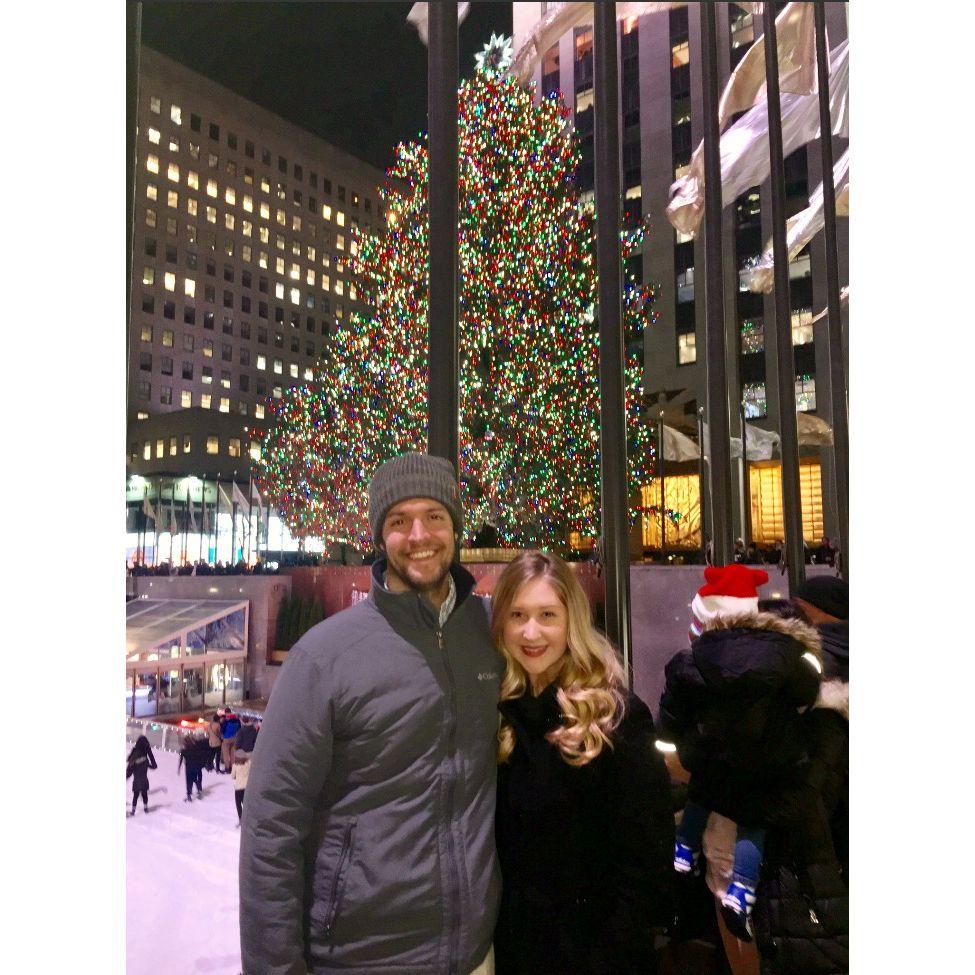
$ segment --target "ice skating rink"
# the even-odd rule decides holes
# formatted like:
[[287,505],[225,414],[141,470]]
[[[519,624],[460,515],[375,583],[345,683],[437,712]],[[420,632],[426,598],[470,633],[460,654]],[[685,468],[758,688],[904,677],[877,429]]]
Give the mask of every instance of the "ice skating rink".
[[[232,777],[203,771],[204,800],[185,803],[185,778],[175,753],[153,750],[159,769],[150,773],[149,814],[144,813],[140,802],[135,816],[126,820],[126,975],[237,975],[241,971],[238,914],[238,862],[239,838]],[[131,780],[126,781],[126,802],[131,804]]]

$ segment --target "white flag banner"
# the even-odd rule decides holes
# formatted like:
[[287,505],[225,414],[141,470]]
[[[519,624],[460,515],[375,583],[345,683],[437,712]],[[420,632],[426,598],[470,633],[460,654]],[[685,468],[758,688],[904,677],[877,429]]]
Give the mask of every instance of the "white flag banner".
[[233,499],[240,507],[247,509],[250,507],[250,503],[243,492],[240,489],[235,482],[232,489],[233,491]]
[[[780,93],[813,94],[817,92],[817,72],[813,4],[806,2],[789,2],[775,19]],[[719,132],[724,130],[731,116],[754,106],[758,100],[766,101],[765,37],[758,37],[728,79],[719,104]]]
[[190,530],[192,533],[196,533],[198,529],[195,513],[195,509],[189,489],[187,489],[186,504],[188,513]]
[[156,513],[154,508],[148,497],[148,494],[145,494],[144,497],[142,509],[145,516],[152,519],[154,523],[157,521]]
[[205,496],[201,498],[202,520],[202,531],[204,535],[209,535],[211,532],[211,524],[210,520],[209,509],[206,503]]
[[[849,286],[844,286],[840,291],[840,305],[847,303],[849,298]],[[828,313],[828,306],[820,310],[812,319],[812,323],[814,323],[825,317]]]
[[[425,2],[416,2],[412,7],[407,17],[407,22],[416,29],[423,44],[428,46],[429,22],[429,4]],[[458,3],[458,11],[457,16],[458,26],[462,24],[468,13],[470,6],[469,2]]]
[[[809,196],[809,206],[788,220],[786,230],[788,261],[793,261],[825,224],[823,183],[821,182]],[[774,288],[774,266],[773,249],[771,239],[755,264],[744,272],[742,277],[749,291],[756,293],[771,293]],[[835,211],[837,216],[849,217],[849,147],[834,164]]]
[[682,462],[699,459],[700,454],[698,445],[686,435],[664,423],[663,431],[664,461]]
[[169,509],[169,516],[167,525],[167,529],[171,536],[178,533],[178,523],[175,515],[174,502],[174,491],[171,495]]
[[[748,460],[768,460],[772,458],[774,448],[780,442],[780,437],[777,432],[760,428],[750,424],[746,424],[746,447]],[[742,454],[742,442],[740,437],[729,437],[731,458],[740,458]],[[703,423],[703,433],[706,458],[710,456],[710,447],[709,424]]]
[[[762,99],[721,136],[720,147],[722,183],[722,205],[727,206],[749,187],[762,184],[769,174],[768,118],[766,101]],[[670,224],[683,233],[695,236],[704,213],[704,168],[702,142],[694,151],[689,170],[672,184],[670,201],[665,212]],[[804,95],[782,93],[780,97],[783,151],[783,157],[819,137],[819,113],[818,94]],[[833,135],[849,138],[849,58],[848,40],[843,40],[830,55],[830,106]]]
[[230,494],[223,483],[217,482],[218,495],[216,503],[215,515],[219,512],[220,503],[222,499],[229,513],[233,510],[233,502]]

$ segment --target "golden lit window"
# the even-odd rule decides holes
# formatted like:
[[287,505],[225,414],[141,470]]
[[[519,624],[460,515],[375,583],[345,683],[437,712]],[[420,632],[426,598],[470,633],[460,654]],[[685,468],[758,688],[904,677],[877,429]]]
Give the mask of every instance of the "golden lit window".
[[336,222],[338,226],[343,227],[345,226],[345,213],[341,211],[336,211]]
[[148,183],[146,188],[146,192],[147,198],[153,201],[157,200],[158,193],[156,184],[152,183]]
[[213,358],[213,341],[206,338],[203,342],[203,353],[204,357],[209,358]]
[[242,245],[242,261],[250,262],[252,258],[252,248],[248,245]]
[[256,365],[258,369],[266,370],[266,356],[262,354],[258,354],[256,358]]
[[330,279],[329,275],[323,272],[321,275],[321,288],[326,291],[329,290],[330,284]]
[[285,248],[285,240],[284,236],[280,234],[276,234],[276,248],[283,251]]
[[313,381],[313,371],[311,367],[305,367],[303,374],[303,378],[307,381]]
[[144,285],[152,285],[154,282],[154,268],[145,265],[143,272],[143,278],[142,280]]
[[147,441],[144,445],[143,452],[143,458],[150,461],[152,453],[152,446],[151,442]]
[[152,327],[144,324],[141,328],[140,337],[142,342],[152,343]]
[[158,129],[150,127],[148,130],[148,138],[150,143],[156,145],[160,144],[160,132]]
[[284,284],[278,281],[275,285],[275,298],[283,300],[284,294]]
[[164,275],[164,286],[167,291],[175,291],[175,283],[176,277],[174,273],[170,272],[166,272]]
[[359,246],[357,241],[354,238],[350,243],[350,255],[354,256],[358,255],[359,251]]
[[266,194],[269,193],[269,182],[266,177],[262,177],[260,184],[261,191]]
[[207,222],[212,223],[216,223],[217,212],[215,207],[208,205],[206,208],[206,216]]
[[181,125],[181,107],[177,105],[171,105],[170,114],[171,121],[177,125]]
[[344,281],[341,279],[336,279],[335,284],[335,294],[342,296],[344,293]]
[[172,134],[169,136],[169,140],[168,147],[170,152],[174,153],[178,153],[180,149],[179,138]]
[[332,207],[326,204],[322,206],[322,215],[323,219],[327,220],[331,220],[332,216]]
[[216,198],[218,194],[217,180],[211,178],[207,180],[206,192],[209,197]]
[[199,189],[199,176],[197,172],[190,169],[187,173],[187,186],[194,189]]
[[792,312],[791,317],[792,339],[794,346],[806,344],[813,342],[814,338],[813,333],[813,317],[811,308],[803,308]]
[[248,237],[252,237],[252,222],[248,220],[242,220],[242,232],[243,236]]
[[224,413],[229,413],[230,409],[230,401],[229,397],[221,397],[219,404],[219,412]]
[[283,394],[281,386],[274,386],[272,390],[272,397],[276,399],[281,399]]
[[[701,548],[701,524],[699,478],[697,474],[670,475],[664,477],[664,525],[666,546],[668,550],[693,550]],[[660,512],[661,494],[660,479],[656,478],[648,485],[642,486],[641,490],[643,547],[660,550],[661,518]]]
[[180,178],[179,166],[174,162],[170,162],[168,165],[167,175],[170,180],[178,183]]
[[216,436],[208,436],[206,440],[206,454],[217,454],[219,451],[219,438]]
[[276,269],[276,273],[283,276],[285,273],[285,263],[283,258],[277,256],[275,265]]
[[235,204],[236,200],[236,194],[234,188],[228,186],[225,190],[225,202],[231,205]]
[[268,268],[268,256],[267,252],[263,251],[259,251],[259,267],[266,269]]
[[184,278],[184,294],[189,297],[195,297],[195,280],[190,278]]
[[187,198],[187,212],[192,216],[197,216],[198,212],[198,204],[196,199],[192,198]]
[[161,108],[161,102],[159,97],[150,95],[149,104],[150,111],[155,114],[160,114]]
[[283,370],[283,363],[281,359],[273,359],[273,372],[276,374],[282,374]]
[[276,209],[276,222],[280,225],[286,225],[286,216],[284,211],[280,209]]
[[177,437],[169,437],[169,456],[175,456],[178,450],[177,445]]
[[[784,533],[781,494],[781,465],[776,461],[759,461],[750,463],[749,481],[752,515],[752,536],[758,544],[771,545],[778,540],[784,540]],[[806,541],[817,541],[824,535],[821,473],[820,462],[816,460],[799,460],[800,500],[803,536]]]
[[290,297],[291,303],[296,305],[300,303],[300,294],[298,288],[290,288]]
[[292,263],[290,268],[289,275],[292,280],[299,280],[301,271],[300,266],[296,263]]
[[355,300],[357,299],[357,290],[356,286],[354,282],[350,282],[349,289],[349,295],[350,299]]
[[174,331],[170,329],[164,329],[162,335],[162,345],[165,347],[173,347],[174,343]]
[[260,444],[256,441],[250,441],[249,446],[249,455],[252,460],[257,461],[260,459]]
[[301,228],[301,218],[296,215],[292,215],[292,230],[296,232],[300,232]]
[[157,439],[156,441],[155,454],[156,458],[160,458],[164,456],[165,452],[165,439]]
[[146,167],[147,171],[158,174],[159,170],[159,160],[157,155],[151,153],[147,155],[146,162]]
[[244,195],[242,202],[243,210],[249,213],[253,211],[253,198],[249,195]]
[[696,362],[696,334],[693,332],[678,334],[678,365],[690,364]]
[[293,378],[298,378],[298,365],[292,362],[289,366],[289,375]]
[[167,193],[167,206],[174,208],[178,207],[178,192],[174,190],[169,190]]
[[233,231],[235,227],[235,215],[231,213],[226,213],[224,218],[225,220],[225,228],[229,230]]
[[[181,408],[192,408],[192,392],[187,390],[181,390],[180,399]],[[189,452],[188,438],[184,438],[184,452]]]
[[240,438],[228,438],[228,455],[232,457],[240,457]]
[[336,243],[335,241],[336,250],[340,251],[344,251],[345,247],[345,236],[342,234],[336,234]]
[[[209,409],[211,408],[212,397],[210,393],[202,393],[200,399],[200,404],[202,408]],[[216,450],[212,451],[208,450],[208,453],[213,452],[214,454]]]
[[259,419],[263,419],[265,415],[265,409],[263,404],[257,403],[259,404],[255,404],[254,410],[254,414],[255,418]]
[[269,219],[270,212],[269,205],[265,202],[260,202],[260,214],[261,218],[265,219]]
[[678,68],[689,63],[689,43],[685,41],[672,47],[672,69]]
[[308,269],[306,273],[306,284],[313,287],[315,283],[316,273],[313,269]]

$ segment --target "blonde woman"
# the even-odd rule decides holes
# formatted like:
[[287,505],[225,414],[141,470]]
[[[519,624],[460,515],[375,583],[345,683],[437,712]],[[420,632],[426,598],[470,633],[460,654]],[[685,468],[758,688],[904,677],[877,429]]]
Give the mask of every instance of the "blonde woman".
[[510,563],[499,578],[492,599],[492,635],[506,663],[501,685],[496,832],[503,883],[495,946],[498,975],[586,975],[654,972],[653,931],[671,921],[671,857],[674,833],[666,769],[654,745],[653,720],[645,704],[626,690],[622,666],[610,642],[593,627],[587,598],[569,566],[555,555],[528,551]]

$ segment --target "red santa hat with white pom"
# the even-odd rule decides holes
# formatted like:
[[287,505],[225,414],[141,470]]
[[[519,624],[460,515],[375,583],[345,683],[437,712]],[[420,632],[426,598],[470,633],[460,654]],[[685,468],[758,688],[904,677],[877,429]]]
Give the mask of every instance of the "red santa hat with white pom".
[[717,618],[730,618],[757,613],[759,597],[758,587],[769,581],[769,575],[763,570],[753,568],[737,563],[724,566],[708,566],[705,570],[705,584],[701,587],[691,603],[693,618],[689,631],[689,636],[692,642],[700,636],[707,624]]

